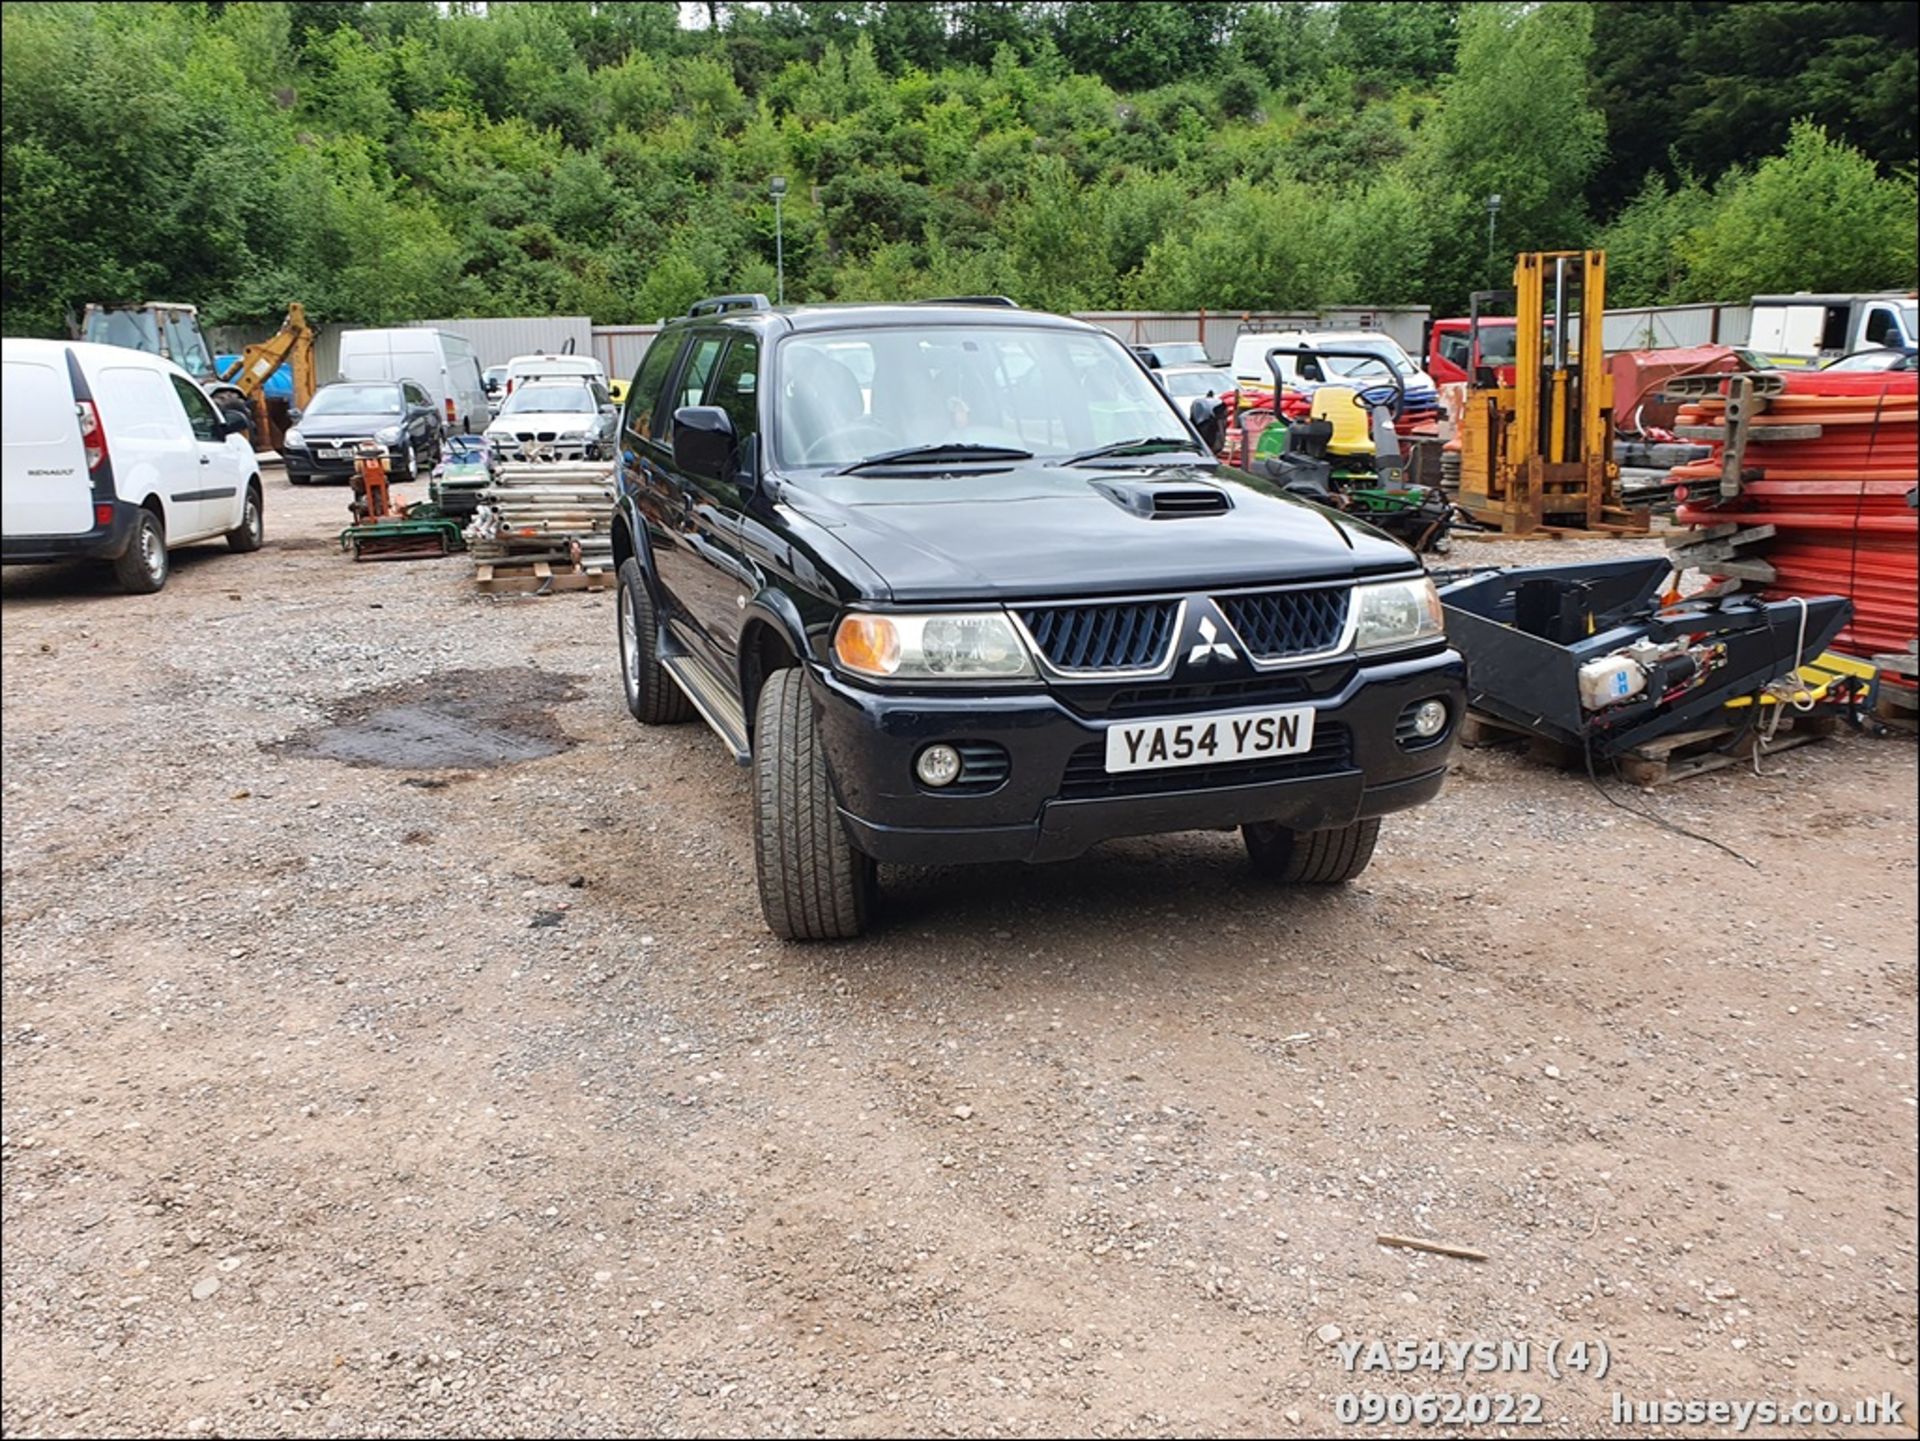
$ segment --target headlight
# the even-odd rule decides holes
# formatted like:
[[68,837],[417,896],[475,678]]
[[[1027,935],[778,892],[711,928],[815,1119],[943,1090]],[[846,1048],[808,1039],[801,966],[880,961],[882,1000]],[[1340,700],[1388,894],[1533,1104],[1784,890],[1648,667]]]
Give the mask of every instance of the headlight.
[[980,613],[912,615],[853,613],[842,619],[834,635],[834,655],[842,668],[857,675],[885,679],[1015,679],[1035,676],[1032,660],[1010,620],[1003,613]]
[[384,444],[389,445],[397,444],[401,438],[402,432],[400,426],[388,426],[377,431],[374,438]]
[[1352,599],[1356,609],[1355,646],[1358,651],[1402,647],[1444,635],[1443,613],[1432,579],[1423,576],[1413,579],[1355,586]]
[[282,445],[299,448],[304,448],[306,442],[304,437],[298,428],[290,428],[285,432]]

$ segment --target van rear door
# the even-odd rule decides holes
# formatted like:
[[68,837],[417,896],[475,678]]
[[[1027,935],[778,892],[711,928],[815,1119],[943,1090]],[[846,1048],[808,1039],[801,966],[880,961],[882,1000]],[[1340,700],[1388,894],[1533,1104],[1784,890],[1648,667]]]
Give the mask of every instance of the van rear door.
[[0,477],[0,531],[9,537],[77,535],[93,529],[93,496],[64,349],[36,346],[31,353],[7,353],[0,375],[0,447],[5,453]]

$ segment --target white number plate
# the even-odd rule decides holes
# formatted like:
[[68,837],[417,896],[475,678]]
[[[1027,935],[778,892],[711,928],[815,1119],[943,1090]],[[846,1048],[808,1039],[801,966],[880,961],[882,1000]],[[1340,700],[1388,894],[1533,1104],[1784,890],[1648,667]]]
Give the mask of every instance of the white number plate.
[[1286,755],[1306,751],[1312,746],[1315,712],[1312,708],[1254,710],[1181,719],[1114,725],[1107,732],[1105,766],[1108,773],[1221,763]]
[[316,455],[320,458],[334,460],[351,458],[353,453],[351,450],[338,448],[317,448]]

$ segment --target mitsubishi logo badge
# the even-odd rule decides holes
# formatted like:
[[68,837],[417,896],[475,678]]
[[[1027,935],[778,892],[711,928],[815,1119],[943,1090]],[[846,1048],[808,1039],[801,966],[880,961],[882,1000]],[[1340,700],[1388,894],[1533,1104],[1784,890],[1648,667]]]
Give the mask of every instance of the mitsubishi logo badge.
[[1201,640],[1190,649],[1187,665],[1196,665],[1215,659],[1231,662],[1238,658],[1231,644],[1218,639],[1219,632],[1211,617],[1203,616],[1198,623],[1197,630]]

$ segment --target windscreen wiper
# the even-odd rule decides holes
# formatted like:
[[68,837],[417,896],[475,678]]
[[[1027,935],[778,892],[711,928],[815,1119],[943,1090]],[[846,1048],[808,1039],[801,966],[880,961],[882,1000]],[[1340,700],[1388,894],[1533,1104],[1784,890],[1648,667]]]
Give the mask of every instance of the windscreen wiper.
[[850,474],[865,468],[892,463],[905,463],[953,459],[976,460],[1024,460],[1033,458],[1032,452],[1015,448],[963,442],[952,442],[903,448],[866,457],[831,472],[836,475]]
[[1132,454],[1151,454],[1172,450],[1195,452],[1195,444],[1191,439],[1183,437],[1142,437],[1112,443],[1069,456],[1050,463],[1060,466],[1068,466],[1099,458]]

